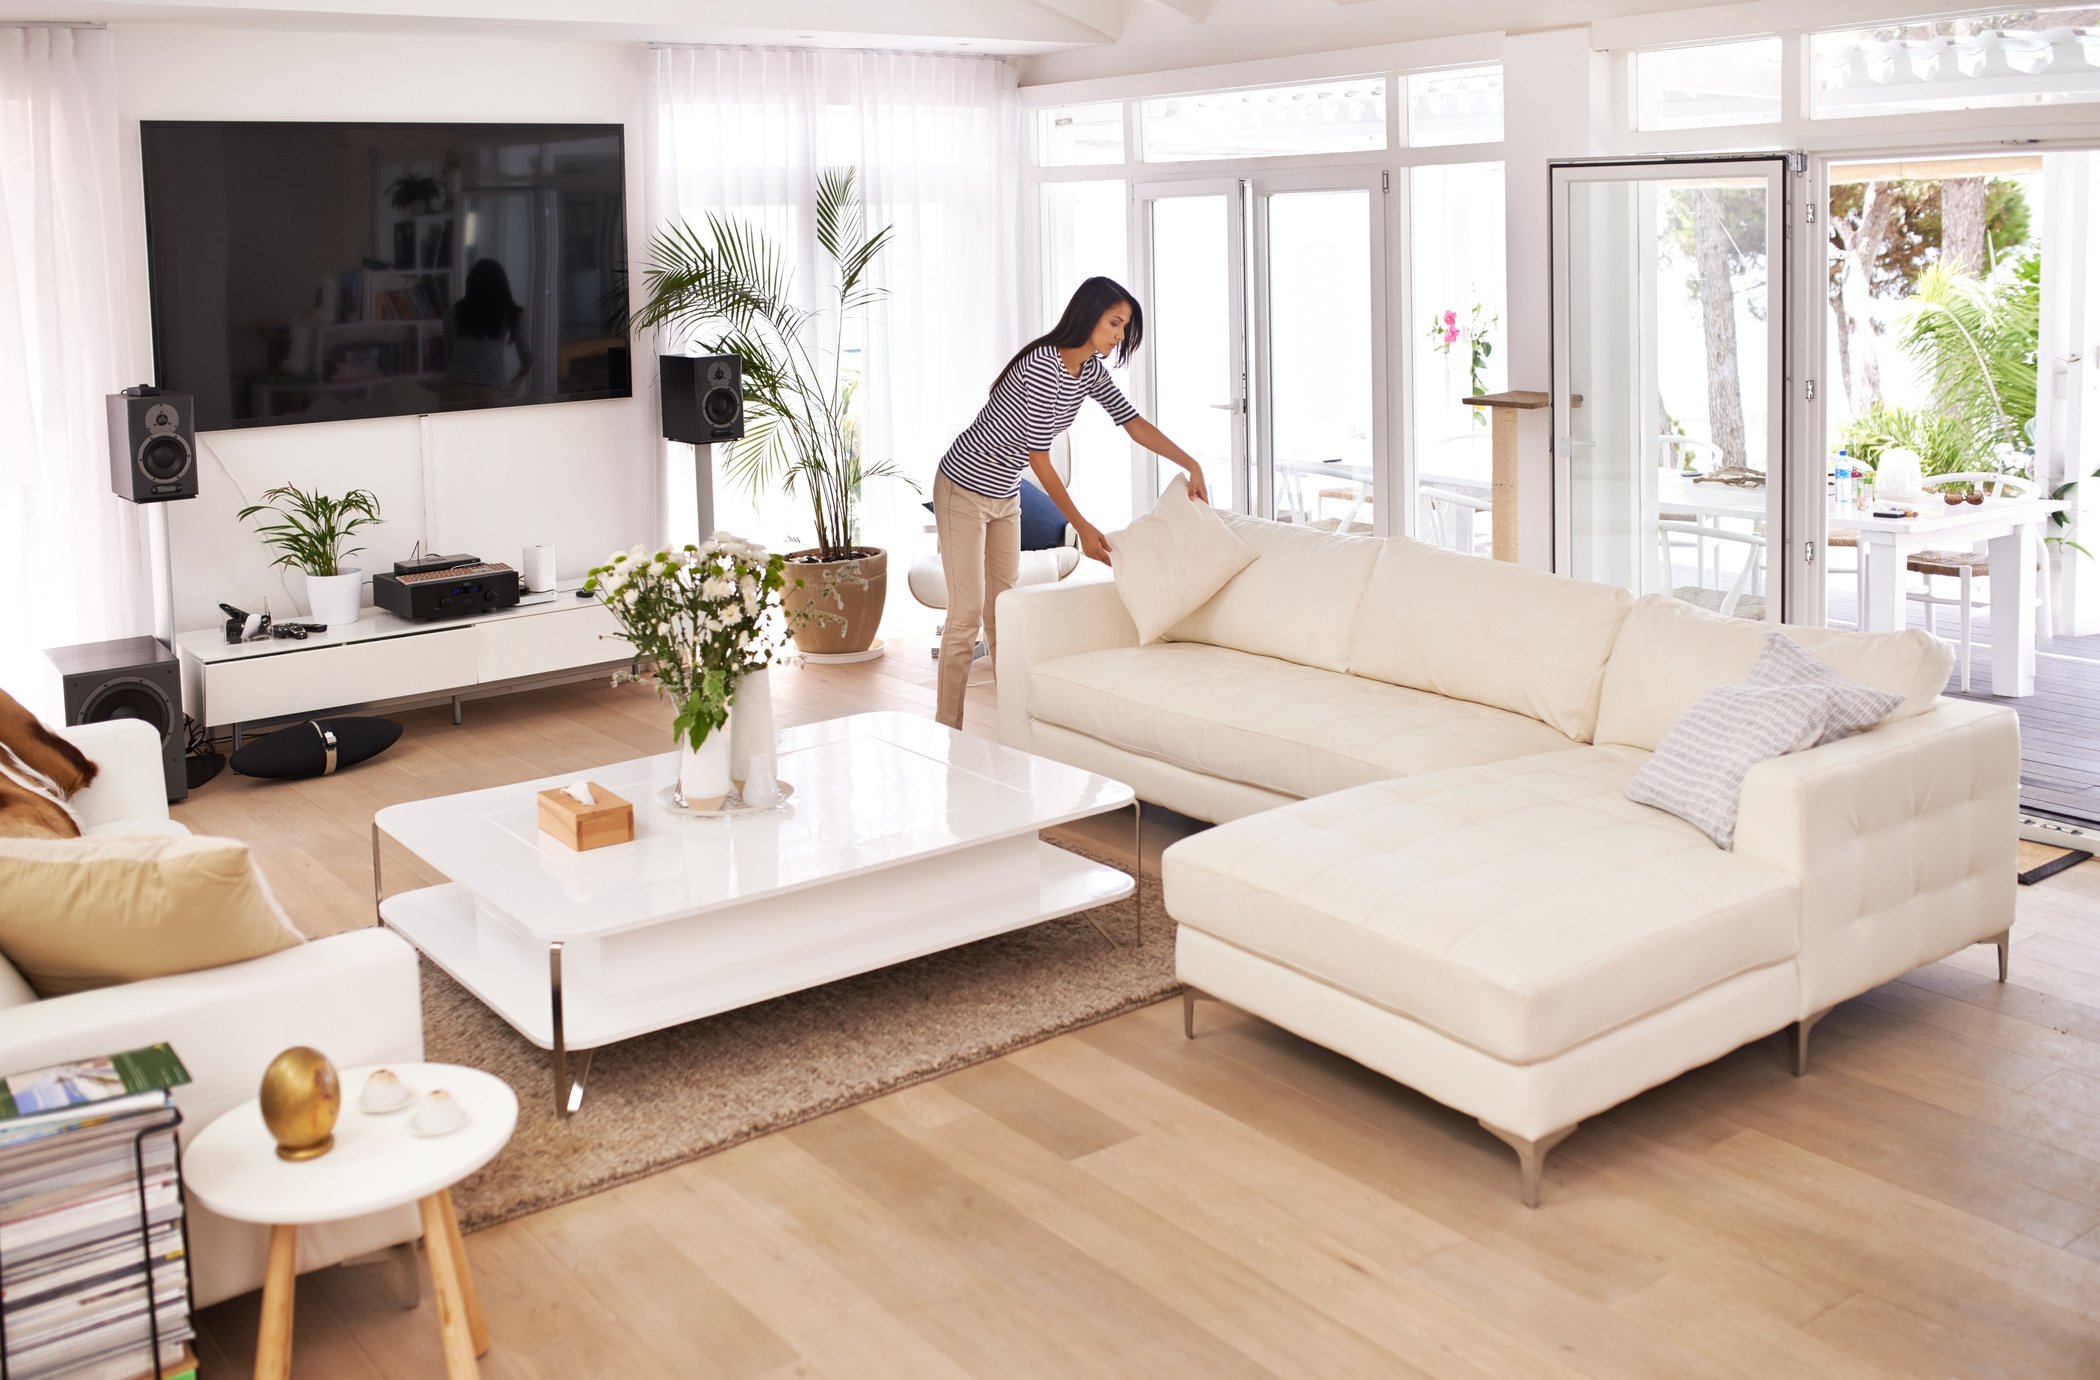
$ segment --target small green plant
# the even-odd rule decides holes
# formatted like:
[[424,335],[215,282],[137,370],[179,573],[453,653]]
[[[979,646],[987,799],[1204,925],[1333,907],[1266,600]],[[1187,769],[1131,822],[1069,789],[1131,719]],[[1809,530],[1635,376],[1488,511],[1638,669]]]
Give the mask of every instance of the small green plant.
[[341,560],[364,550],[361,546],[344,548],[343,542],[362,529],[381,522],[378,499],[367,490],[353,489],[339,499],[287,485],[273,488],[262,494],[263,502],[243,508],[237,516],[243,520],[260,513],[269,513],[279,520],[256,529],[265,542],[280,552],[273,564],[296,568],[309,575],[328,576],[339,574]]

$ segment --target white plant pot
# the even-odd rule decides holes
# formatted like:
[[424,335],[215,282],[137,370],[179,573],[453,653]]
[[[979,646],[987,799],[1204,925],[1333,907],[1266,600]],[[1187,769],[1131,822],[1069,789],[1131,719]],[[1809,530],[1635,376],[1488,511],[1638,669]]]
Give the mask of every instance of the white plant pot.
[[775,732],[769,668],[763,668],[739,678],[732,699],[733,710],[730,723],[730,777],[740,792],[750,777],[753,757],[762,757],[770,761],[775,751]]
[[684,739],[679,740],[676,803],[686,809],[708,811],[719,810],[731,789],[730,763],[731,757],[731,736],[736,715],[732,712],[729,723],[709,733],[698,749],[693,749]]
[[360,613],[364,578],[360,570],[351,569],[332,576],[319,576],[309,573],[306,577],[306,592],[312,620],[332,628],[357,623]]

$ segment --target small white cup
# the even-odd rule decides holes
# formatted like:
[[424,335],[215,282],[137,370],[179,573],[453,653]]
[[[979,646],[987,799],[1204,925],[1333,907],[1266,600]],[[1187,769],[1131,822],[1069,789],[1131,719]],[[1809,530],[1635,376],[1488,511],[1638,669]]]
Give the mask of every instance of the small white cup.
[[741,792],[744,803],[751,808],[765,808],[776,804],[779,798],[774,754],[769,752],[751,754],[749,773]]
[[414,1098],[414,1091],[390,1069],[382,1068],[373,1071],[367,1078],[359,1095],[359,1107],[367,1114],[378,1115],[394,1112],[408,1105]]

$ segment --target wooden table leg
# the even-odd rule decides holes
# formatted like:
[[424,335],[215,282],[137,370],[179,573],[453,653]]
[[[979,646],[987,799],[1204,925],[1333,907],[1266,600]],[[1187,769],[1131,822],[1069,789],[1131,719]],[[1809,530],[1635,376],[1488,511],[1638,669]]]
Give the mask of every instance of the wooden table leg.
[[448,1227],[443,1193],[423,1197],[418,1203],[439,1316],[448,1380],[477,1380],[479,1374],[474,1340],[460,1286],[461,1264],[455,1253],[454,1239]]
[[289,1225],[272,1225],[270,1232],[257,1350],[254,1372],[255,1380],[288,1380],[290,1372],[296,1275],[297,1228]]
[[465,1311],[477,1357],[488,1353],[490,1342],[464,1246],[453,1201],[448,1188],[436,1196],[440,1199]]

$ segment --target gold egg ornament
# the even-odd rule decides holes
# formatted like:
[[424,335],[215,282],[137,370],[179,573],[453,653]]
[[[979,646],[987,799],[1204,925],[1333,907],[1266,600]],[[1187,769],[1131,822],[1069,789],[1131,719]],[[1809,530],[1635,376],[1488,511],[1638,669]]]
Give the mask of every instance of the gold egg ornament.
[[277,1156],[288,1161],[310,1160],[326,1154],[333,1146],[332,1132],[341,1108],[341,1091],[337,1071],[330,1061],[316,1049],[302,1046],[286,1049],[272,1060],[264,1073],[260,1091],[261,1116],[277,1143]]

